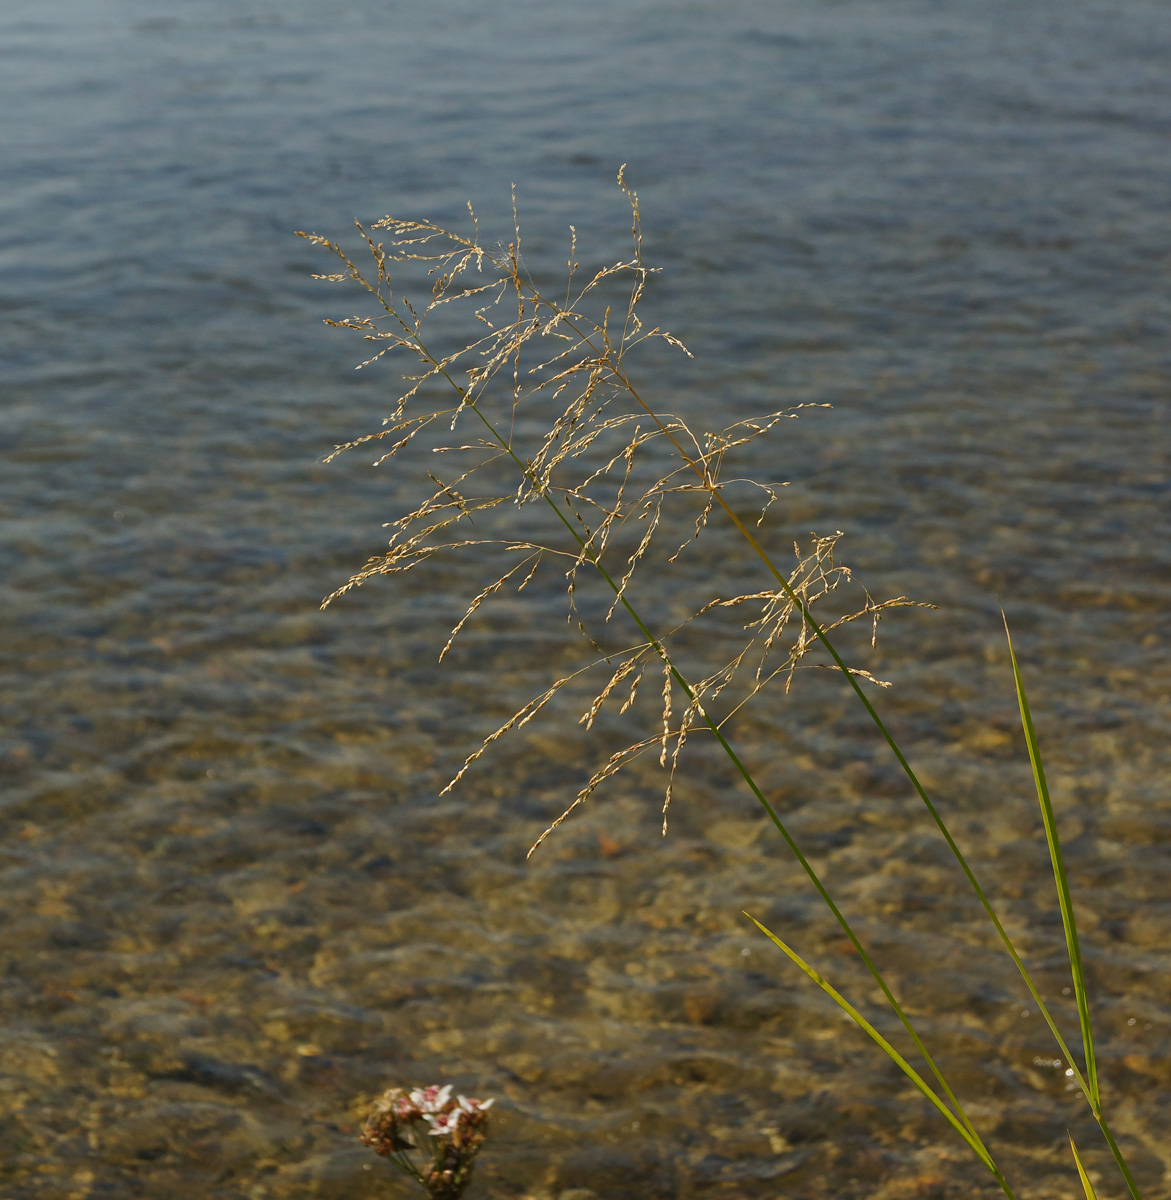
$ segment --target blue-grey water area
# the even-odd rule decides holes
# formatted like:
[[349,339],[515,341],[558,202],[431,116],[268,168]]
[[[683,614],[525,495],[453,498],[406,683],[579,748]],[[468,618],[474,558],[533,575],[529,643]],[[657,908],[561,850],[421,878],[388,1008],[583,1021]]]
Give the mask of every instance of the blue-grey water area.
[[[373,468],[365,450],[322,464],[334,443],[379,428],[400,383],[393,362],[354,372],[365,344],[321,320],[371,309],[360,291],[311,279],[331,266],[295,229],[358,240],[351,222],[389,213],[461,223],[473,200],[488,239],[509,240],[514,182],[530,270],[555,280],[575,224],[583,270],[624,254],[630,217],[613,179],[622,162],[641,197],[652,283],[644,310],[696,353],[629,360],[647,396],[706,427],[795,403],[826,403],[755,444],[730,472],[788,482],[760,535],[782,556],[796,537],[843,530],[839,554],[876,598],[905,594],[938,607],[895,611],[850,653],[893,687],[871,693],[965,849],[1074,1047],[1078,1041],[1062,932],[1005,646],[1001,606],[1012,623],[1047,765],[1084,943],[1105,1104],[1145,1197],[1171,1197],[1171,764],[1168,757],[1168,393],[1171,380],[1171,9],[1129,0],[595,0],[591,3],[207,0],[12,0],[0,16],[0,438],[0,713],[0,1192],[13,1199],[407,1197],[409,1183],[354,1138],[370,1099],[390,1084],[448,1082],[498,1103],[471,1197],[596,1200],[690,1197],[919,1200],[1000,1195],[994,1180],[885,1056],[740,913],[759,915],[904,1046],[851,948],[732,769],[698,734],[688,746],[665,840],[659,835],[662,774],[652,757],[604,787],[526,863],[528,846],[625,735],[615,713],[588,732],[559,708],[501,740],[449,796],[439,790],[482,737],[584,655],[556,575],[475,617],[442,667],[437,652],[492,564],[456,555],[318,607],[428,485],[425,460]],[[737,747],[886,972],[1021,1197],[1078,1197],[1066,1131],[1073,1131],[1103,1198],[1126,1194],[1064,1061],[930,820],[839,675],[808,670],[728,726]],[[685,570],[713,593],[769,587],[751,551],[714,515]]]

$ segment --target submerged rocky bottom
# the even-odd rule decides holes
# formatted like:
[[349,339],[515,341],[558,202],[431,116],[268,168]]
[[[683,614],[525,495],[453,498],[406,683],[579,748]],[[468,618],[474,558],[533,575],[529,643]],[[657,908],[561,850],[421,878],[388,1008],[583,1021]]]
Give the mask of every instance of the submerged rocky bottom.
[[[774,831],[728,783],[718,762],[701,751],[677,794],[669,837],[659,837],[659,772],[636,769],[524,862],[529,842],[565,800],[563,777],[586,764],[588,744],[539,731],[516,743],[461,797],[436,800],[434,759],[443,755],[443,722],[424,712],[377,731],[338,728],[307,703],[303,713],[318,740],[302,756],[261,717],[232,740],[214,733],[214,717],[189,716],[114,762],[44,775],[9,812],[3,880],[0,1177],[11,1200],[157,1195],[255,1198],[408,1196],[413,1186],[356,1141],[361,1118],[385,1087],[448,1080],[469,1093],[499,1097],[470,1196],[620,1200],[624,1197],[965,1197],[997,1194],[996,1186],[868,1041],[746,924],[741,907],[778,929],[843,990],[864,1002],[873,990],[839,931],[825,919]],[[844,700],[827,683],[816,708],[782,735],[758,723],[740,730],[774,800],[872,946],[1010,1175],[1028,1196],[1075,1196],[1065,1131],[1072,1128],[1107,1196],[1121,1191],[1045,1031],[989,939],[941,844],[897,779],[864,745]],[[1165,1197],[1171,1066],[1163,912],[1171,823],[1143,799],[1152,783],[1118,722],[1102,721],[1053,772],[1086,939],[1104,1078],[1119,1134],[1148,1197]],[[1075,1029],[1048,870],[1010,725],[965,720],[913,748],[1047,990]],[[790,752],[778,759],[766,750],[779,735]]]

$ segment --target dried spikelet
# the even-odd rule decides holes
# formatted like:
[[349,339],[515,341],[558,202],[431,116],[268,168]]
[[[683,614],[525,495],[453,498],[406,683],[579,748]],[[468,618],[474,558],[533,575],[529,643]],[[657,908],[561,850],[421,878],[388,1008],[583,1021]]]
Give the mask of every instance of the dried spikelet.
[[564,823],[571,813],[583,804],[603,782],[617,774],[620,770],[658,742],[658,737],[652,737],[630,745],[612,755],[592,776],[587,784],[557,819],[552,822],[531,846],[526,856],[530,857],[554,830]]
[[539,567],[544,556],[545,551],[539,550],[533,557],[533,565],[529,572],[517,588],[518,593],[522,592],[533,579]]
[[659,525],[662,507],[661,500],[652,505],[648,504],[643,513],[650,516],[645,532],[637,548],[627,561],[628,569],[622,578],[606,617],[607,622],[611,619],[615,610],[621,601],[629,584],[638,563],[644,556]]
[[439,662],[443,661],[456,638],[472,615],[477,611],[486,599],[500,590],[504,584],[526,565],[539,556],[535,555],[523,560],[494,582],[486,587],[472,600],[464,614],[452,630],[439,656]]
[[670,733],[670,722],[672,710],[672,673],[670,661],[664,656],[663,665],[664,679],[662,693],[662,724],[660,766],[666,766]]
[[649,647],[644,646],[634,655],[622,663],[603,688],[594,699],[586,713],[579,720],[579,724],[584,724],[587,730],[591,728],[598,713],[616,687],[626,678],[639,667],[643,655]]
[[534,718],[557,694],[561,689],[591,668],[588,667],[559,679],[541,695],[530,701],[485,739],[479,748],[468,757],[458,772],[441,791],[440,795],[445,795],[452,790],[472,765],[485,753],[489,746],[511,730],[521,728]]
[[644,671],[640,668],[635,674],[631,682],[630,689],[627,697],[620,709],[620,714],[624,714],[632,708],[636,701],[638,688],[640,682]]
[[662,818],[661,834],[665,837],[668,830],[668,812],[671,802],[674,782],[681,754],[690,730],[703,710],[698,695],[688,704],[678,730],[675,734],[675,745],[671,757],[670,772],[667,783],[661,812]]

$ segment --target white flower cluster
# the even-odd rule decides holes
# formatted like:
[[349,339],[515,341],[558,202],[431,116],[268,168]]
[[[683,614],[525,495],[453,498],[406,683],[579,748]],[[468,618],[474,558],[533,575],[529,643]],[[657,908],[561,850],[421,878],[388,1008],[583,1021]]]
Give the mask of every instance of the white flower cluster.
[[416,1089],[391,1088],[378,1098],[359,1136],[361,1141],[417,1181],[433,1200],[460,1200],[470,1182],[474,1160],[485,1139],[492,1099],[484,1100],[454,1094],[451,1085],[432,1085]]
[[452,1085],[432,1085],[425,1088],[412,1090],[396,1102],[399,1116],[405,1119],[421,1116],[428,1126],[428,1133],[435,1137],[450,1136],[460,1131],[460,1126],[468,1124],[470,1118],[486,1111],[494,1103],[493,1098],[483,1101],[458,1094],[453,1102],[451,1097]]

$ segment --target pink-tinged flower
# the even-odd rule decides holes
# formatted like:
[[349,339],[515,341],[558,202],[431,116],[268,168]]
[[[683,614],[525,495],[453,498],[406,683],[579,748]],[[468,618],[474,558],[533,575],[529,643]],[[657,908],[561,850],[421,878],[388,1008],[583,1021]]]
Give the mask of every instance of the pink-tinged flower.
[[468,1114],[485,1111],[494,1103],[494,1097],[484,1101],[474,1098],[465,1097],[461,1095],[457,1097],[457,1104],[459,1109]]
[[421,1116],[421,1112],[409,1096],[402,1095],[393,1100],[392,1110],[399,1119],[407,1121],[417,1120]]
[[452,1090],[452,1085],[431,1085],[425,1088],[413,1090],[410,1094],[410,1099],[421,1111],[425,1115],[442,1111],[449,1101]]
[[425,1113],[424,1117],[430,1127],[429,1134],[436,1137],[451,1136],[458,1130],[460,1122],[464,1115],[463,1111],[457,1108],[450,1112],[444,1113]]

